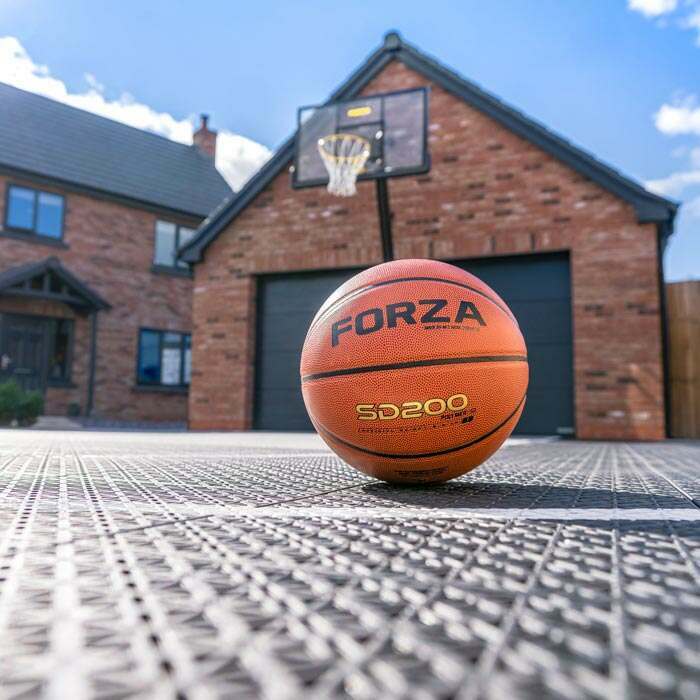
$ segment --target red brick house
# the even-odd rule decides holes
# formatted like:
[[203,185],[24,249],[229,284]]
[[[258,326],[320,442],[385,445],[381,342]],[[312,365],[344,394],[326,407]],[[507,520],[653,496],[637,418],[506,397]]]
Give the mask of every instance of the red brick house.
[[187,393],[189,385],[192,281],[189,266],[176,259],[177,247],[191,236],[206,214],[232,192],[214,166],[216,136],[203,121],[192,146],[183,145],[0,83],[0,380],[13,378],[25,387],[44,392],[47,413],[80,415],[122,421],[185,421],[187,412]]
[[[423,86],[430,88],[429,145],[433,164],[429,174],[389,180],[395,258],[433,257],[466,267],[493,285],[515,311],[527,340],[532,380],[519,432],[574,434],[581,438],[659,439],[666,431],[662,253],[672,230],[677,205],[650,192],[390,33],[383,44],[333,93],[329,101]],[[298,355],[309,320],[328,293],[359,269],[383,261],[373,183],[359,183],[357,196],[343,201],[321,189],[291,190],[289,172],[295,140],[292,136],[238,194],[208,218],[180,255],[194,266],[194,354],[189,406],[189,426],[202,429],[305,429],[308,425],[298,387]]]

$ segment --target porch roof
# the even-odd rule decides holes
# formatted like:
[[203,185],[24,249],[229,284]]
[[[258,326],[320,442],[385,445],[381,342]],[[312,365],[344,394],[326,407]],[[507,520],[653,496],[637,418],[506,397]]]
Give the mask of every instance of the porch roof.
[[0,294],[51,300],[65,303],[81,312],[105,310],[112,307],[96,292],[70,272],[56,257],[50,257],[43,260],[6,269],[0,273]]

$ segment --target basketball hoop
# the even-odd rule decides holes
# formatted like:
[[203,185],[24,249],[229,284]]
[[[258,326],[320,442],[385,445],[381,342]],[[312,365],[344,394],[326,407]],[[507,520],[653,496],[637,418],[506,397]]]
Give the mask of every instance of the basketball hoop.
[[344,197],[356,195],[356,180],[366,163],[371,153],[371,146],[368,140],[358,135],[349,133],[337,133],[320,138],[317,143],[319,153],[328,172],[329,176],[327,191],[334,195]]

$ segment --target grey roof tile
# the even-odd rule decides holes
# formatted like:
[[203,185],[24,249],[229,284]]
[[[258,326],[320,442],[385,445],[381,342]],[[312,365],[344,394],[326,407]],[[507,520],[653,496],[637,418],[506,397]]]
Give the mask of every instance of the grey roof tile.
[[203,217],[231,194],[231,190],[210,159],[193,146],[188,146],[5,84],[0,83],[0,165],[116,195]]

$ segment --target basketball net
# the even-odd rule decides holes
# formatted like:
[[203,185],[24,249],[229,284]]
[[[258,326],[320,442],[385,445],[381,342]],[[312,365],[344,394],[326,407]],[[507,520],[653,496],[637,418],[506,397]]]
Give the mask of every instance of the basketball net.
[[330,177],[326,190],[335,196],[348,197],[356,194],[356,180],[370,156],[371,147],[368,140],[355,134],[343,133],[328,135],[318,140],[318,150]]

